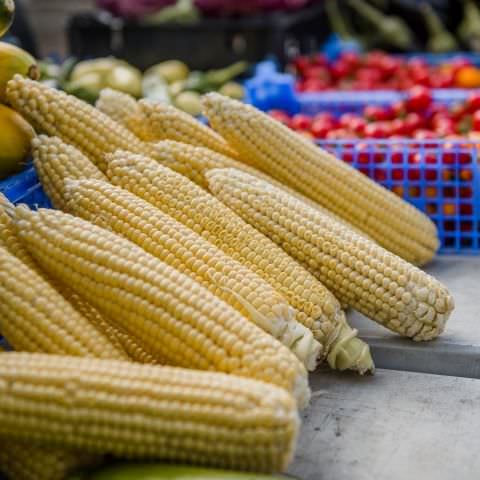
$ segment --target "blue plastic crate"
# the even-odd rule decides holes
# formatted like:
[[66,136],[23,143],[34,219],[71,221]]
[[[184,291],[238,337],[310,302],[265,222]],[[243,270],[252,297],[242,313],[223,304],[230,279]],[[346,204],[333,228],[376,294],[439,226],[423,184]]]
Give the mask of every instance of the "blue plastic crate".
[[[327,111],[336,115],[349,112],[354,113],[361,113],[366,105],[371,105],[387,107],[398,101],[405,99],[407,96],[407,92],[388,90],[364,91],[338,91],[333,91],[306,93],[301,93],[297,94],[298,108],[298,112],[314,115],[320,112]],[[465,101],[471,93],[478,90],[466,89],[433,89],[432,94],[434,101],[448,106]]]
[[39,182],[37,174],[33,166],[29,166],[27,169],[20,173],[7,178],[7,179],[0,181],[0,192],[4,194],[12,203],[24,203],[32,207],[37,208],[42,207],[51,208],[51,203]]
[[412,140],[325,140],[317,143],[366,175],[400,196],[428,215],[437,225],[441,242],[441,253],[452,254],[480,254],[480,167],[476,148],[460,142],[431,141],[423,142]]

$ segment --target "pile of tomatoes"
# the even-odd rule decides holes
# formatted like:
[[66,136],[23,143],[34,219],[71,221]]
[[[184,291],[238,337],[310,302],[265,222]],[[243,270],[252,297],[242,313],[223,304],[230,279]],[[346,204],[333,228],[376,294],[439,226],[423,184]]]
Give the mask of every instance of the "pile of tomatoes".
[[353,52],[344,52],[335,62],[329,62],[321,53],[310,56],[299,56],[286,68],[297,76],[296,89],[300,92],[315,92],[334,89],[349,90],[407,90],[417,85],[433,88],[475,88],[480,87],[480,71],[467,59],[460,57],[456,58],[449,62],[433,66],[428,64],[421,58],[406,59],[379,51],[374,51],[363,55]]
[[463,138],[469,134],[473,138],[480,137],[480,92],[472,92],[465,102],[449,107],[443,104],[433,102],[431,90],[426,87],[416,86],[409,90],[405,99],[388,106],[369,105],[364,108],[362,113],[344,113],[338,118],[331,113],[323,112],[312,117],[304,114],[298,114],[291,116],[280,110],[270,110],[270,115],[295,130],[313,139],[338,139],[361,138],[377,139],[394,138],[413,138],[421,140],[448,138],[448,139]]

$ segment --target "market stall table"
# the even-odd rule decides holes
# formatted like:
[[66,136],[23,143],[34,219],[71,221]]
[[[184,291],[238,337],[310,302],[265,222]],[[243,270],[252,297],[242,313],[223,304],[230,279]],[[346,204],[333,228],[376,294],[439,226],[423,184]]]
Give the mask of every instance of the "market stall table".
[[429,480],[474,479],[480,470],[480,458],[476,453],[480,446],[478,434],[480,427],[480,414],[477,407],[480,397],[480,380],[389,370],[378,370],[375,376],[361,378],[352,374],[321,372],[311,375],[313,394],[311,405],[303,414],[303,425],[299,438],[296,457],[288,472],[302,480],[403,480],[407,478]]

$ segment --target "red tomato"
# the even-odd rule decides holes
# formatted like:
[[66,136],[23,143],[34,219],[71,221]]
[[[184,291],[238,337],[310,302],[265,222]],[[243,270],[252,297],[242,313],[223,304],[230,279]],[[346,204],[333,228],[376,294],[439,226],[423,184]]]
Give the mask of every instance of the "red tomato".
[[337,60],[330,68],[330,73],[333,78],[338,79],[336,80],[341,79],[345,77],[351,72],[351,68],[347,63],[340,61],[342,60]]
[[357,67],[360,63],[360,57],[358,53],[354,52],[344,52],[341,56],[341,61],[346,63],[347,64],[351,67]]
[[472,92],[467,99],[466,103],[467,109],[470,113],[473,113],[480,109],[480,92]]
[[290,121],[290,117],[289,116],[286,112],[282,110],[278,110],[274,109],[275,110],[271,110],[268,112],[271,117],[280,122],[286,125],[289,125]]
[[340,116],[339,121],[340,126],[345,128],[349,128],[352,121],[353,121],[360,118],[359,116],[353,113],[345,113]]
[[475,131],[480,131],[480,110],[477,110],[472,116],[472,129]]
[[294,61],[293,63],[296,70],[302,74],[310,65],[310,59],[306,56],[297,56]]
[[411,112],[413,113],[408,113],[404,120],[405,126],[406,134],[409,134],[423,127],[424,122],[423,120],[418,113]]
[[394,117],[401,117],[405,116],[406,112],[406,105],[405,101],[398,101],[394,103],[393,103],[390,108]]
[[420,85],[417,85],[408,91],[407,105],[407,109],[411,112],[418,112],[426,110],[430,106],[432,102],[432,95],[430,90]]
[[371,123],[366,125],[364,129],[364,136],[367,138],[376,138],[378,139],[387,138],[391,132],[391,128],[384,124],[387,122],[378,122],[376,123]]
[[324,121],[329,123],[333,125],[337,125],[337,121],[334,115],[328,112],[322,112],[317,114],[313,117],[313,121]]
[[391,110],[385,108],[380,106],[369,105],[364,108],[363,112],[363,116],[368,120],[373,121],[383,121],[391,118]]
[[404,136],[407,132],[407,131],[404,120],[397,118],[391,121],[391,129],[393,134],[395,135]]
[[453,87],[455,78],[453,71],[436,71],[434,74],[430,75],[430,83],[431,87],[436,88],[449,88]]
[[322,139],[326,138],[328,133],[334,128],[333,124],[323,120],[314,120],[311,127],[311,132],[315,138]]
[[298,91],[313,92],[314,92],[326,90],[329,86],[329,82],[323,79],[317,78],[307,78],[307,79],[303,81],[302,88],[302,89]]
[[312,122],[312,118],[304,114],[296,114],[291,118],[290,123],[290,127],[295,130],[309,130],[311,126]]
[[346,129],[342,128],[336,128],[338,129],[331,130],[326,136],[327,139],[337,139],[354,138],[357,136],[352,132]]
[[326,57],[324,54],[320,53],[316,53],[311,56],[311,63],[318,66],[319,65],[327,65],[328,62]]

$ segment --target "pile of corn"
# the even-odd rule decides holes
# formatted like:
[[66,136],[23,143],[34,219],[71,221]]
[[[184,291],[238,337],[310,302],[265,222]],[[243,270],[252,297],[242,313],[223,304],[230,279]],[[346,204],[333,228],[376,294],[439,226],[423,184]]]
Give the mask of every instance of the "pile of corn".
[[324,360],[334,369],[373,373],[374,368],[369,349],[347,322],[341,306],[349,306],[402,335],[417,340],[430,340],[441,333],[454,304],[445,286],[416,267],[430,260],[439,246],[435,227],[425,216],[351,168],[253,108],[214,93],[204,97],[204,110],[213,130],[171,107],[138,102],[123,94],[101,96],[97,108],[31,80],[17,76],[7,86],[9,104],[37,130],[31,149],[39,178],[55,209],[32,209],[0,199],[0,331],[15,352],[0,354],[0,469],[14,479],[62,479],[72,469],[110,456],[135,459],[156,459],[261,472],[283,471],[292,458],[299,427],[298,410],[308,405],[310,395],[307,373]]

